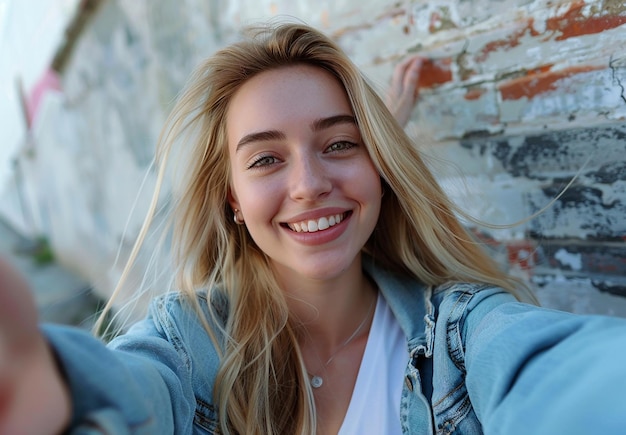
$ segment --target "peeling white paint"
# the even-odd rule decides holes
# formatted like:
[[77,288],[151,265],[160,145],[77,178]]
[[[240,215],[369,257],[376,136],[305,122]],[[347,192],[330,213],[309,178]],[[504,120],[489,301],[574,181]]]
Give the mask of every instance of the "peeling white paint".
[[582,254],[571,253],[564,249],[559,249],[554,255],[557,260],[563,265],[568,267],[572,270],[576,271],[581,270],[582,266]]

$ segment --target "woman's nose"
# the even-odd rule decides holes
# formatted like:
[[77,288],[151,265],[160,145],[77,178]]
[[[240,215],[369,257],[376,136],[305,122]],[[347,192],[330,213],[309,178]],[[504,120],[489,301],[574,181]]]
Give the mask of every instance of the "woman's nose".
[[331,178],[328,169],[319,158],[312,156],[303,156],[294,161],[291,172],[289,189],[291,196],[294,200],[315,200],[329,192],[332,188]]

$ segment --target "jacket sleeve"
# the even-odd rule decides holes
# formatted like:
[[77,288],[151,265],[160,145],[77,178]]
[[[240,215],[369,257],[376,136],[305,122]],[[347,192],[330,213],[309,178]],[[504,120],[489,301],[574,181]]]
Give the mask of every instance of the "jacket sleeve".
[[484,297],[479,292],[468,306],[467,315],[463,327],[467,389],[473,406],[486,434],[576,434],[622,433],[626,425],[626,373],[623,368],[626,357],[626,319],[598,316],[576,315],[511,301],[511,295],[500,292],[486,292]]
[[66,377],[72,399],[73,413],[69,434],[123,434],[191,433],[195,406],[195,401],[188,368],[180,354],[162,335],[152,318],[148,317],[131,328],[128,333],[112,341],[108,346],[85,332],[67,327],[44,325],[43,331],[55,353],[61,369]]

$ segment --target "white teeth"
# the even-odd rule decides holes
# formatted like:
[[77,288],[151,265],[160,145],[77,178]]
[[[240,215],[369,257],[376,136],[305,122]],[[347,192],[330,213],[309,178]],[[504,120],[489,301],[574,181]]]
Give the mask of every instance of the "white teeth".
[[341,222],[343,218],[342,214],[337,214],[326,217],[323,217],[317,220],[311,220],[288,224],[289,228],[296,232],[315,232],[324,230],[329,228]]
[[329,221],[327,218],[323,217],[324,218],[320,218],[318,222],[318,230],[324,230],[330,227],[329,222]]

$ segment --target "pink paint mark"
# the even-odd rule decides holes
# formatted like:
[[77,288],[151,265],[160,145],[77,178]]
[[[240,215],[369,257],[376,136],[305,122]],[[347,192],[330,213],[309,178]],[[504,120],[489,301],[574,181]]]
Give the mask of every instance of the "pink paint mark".
[[47,68],[39,80],[35,84],[31,90],[26,103],[28,120],[29,125],[32,125],[38,114],[40,104],[45,94],[50,91],[61,91],[61,84],[58,76],[56,72],[50,68]]

